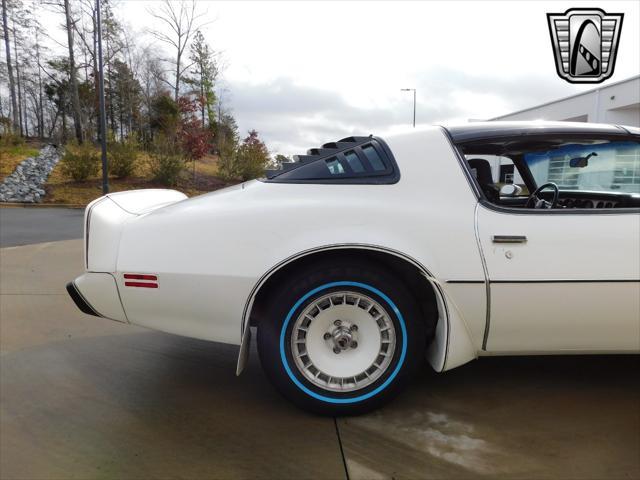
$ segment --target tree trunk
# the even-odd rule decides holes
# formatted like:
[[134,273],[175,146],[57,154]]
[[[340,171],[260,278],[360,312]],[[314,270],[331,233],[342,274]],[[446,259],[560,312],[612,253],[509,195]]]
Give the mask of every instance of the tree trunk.
[[69,0],[64,0],[64,5],[69,55],[71,95],[71,99],[76,140],[80,143],[84,142],[83,133],[82,119],[77,80],[77,70],[74,55],[74,51],[73,28],[69,3]]
[[38,32],[36,30],[36,53],[38,72],[38,104],[39,102],[38,119],[39,128],[38,130],[40,139],[44,137],[44,115],[43,96],[43,92],[42,75],[40,64],[40,49]]
[[24,137],[23,120],[23,106],[22,97],[21,80],[17,50],[16,34],[15,21],[13,23],[13,30],[14,50],[17,87],[18,112],[19,128],[20,135]]
[[[201,73],[200,86],[200,91],[201,99],[200,97],[201,107],[202,127],[204,130],[205,126],[205,110],[206,102],[209,101],[205,98],[204,85],[204,78],[202,74]],[[202,73],[202,69],[201,67],[201,71]]]
[[108,111],[110,126],[112,132],[115,138],[117,133],[113,97],[112,79],[111,64],[111,59],[112,57],[110,47],[111,49],[110,38],[108,34],[105,39],[106,44],[107,58],[106,66],[107,68],[107,74],[106,78],[107,84],[107,96],[106,100],[108,105]]
[[61,143],[64,144],[67,142],[67,128],[66,113],[64,109],[65,108],[62,108],[61,115],[62,126]]
[[31,103],[30,107],[32,115],[35,120],[35,124],[33,132],[34,136],[39,136],[39,128],[40,130],[38,111],[39,109],[37,97],[37,92],[31,89],[30,93],[30,97]]
[[181,56],[179,49],[178,51],[176,65],[176,72],[175,87],[174,98],[177,104],[179,96],[180,72],[180,68]]
[[50,138],[51,138],[55,129],[57,122],[58,117],[60,112],[60,109],[57,109],[56,112],[55,116],[52,121],[51,126],[50,128],[47,136]]
[[2,6],[3,28],[6,53],[7,68],[8,72],[10,92],[12,112],[12,120],[14,133],[15,132],[19,131],[19,122],[17,101],[15,89],[15,83],[13,75],[13,69],[11,61],[11,54],[7,16],[7,0],[2,0]]
[[116,135],[117,131],[115,116],[114,104],[113,99],[113,92],[111,80],[111,73],[110,62],[107,65],[107,89],[108,95],[107,93],[109,115],[110,121],[110,126],[114,136]]
[[[124,118],[122,105],[123,103],[123,93],[121,88],[119,88],[119,96],[120,100],[119,105],[119,123],[120,137],[120,141],[122,142],[124,138]],[[119,82],[120,84],[123,82]],[[118,86],[121,87],[121,85]]]

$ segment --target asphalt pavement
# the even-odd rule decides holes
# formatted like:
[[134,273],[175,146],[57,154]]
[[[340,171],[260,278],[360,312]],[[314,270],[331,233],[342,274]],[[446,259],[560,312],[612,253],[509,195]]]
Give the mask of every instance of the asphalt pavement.
[[69,239],[81,238],[83,231],[83,221],[84,209],[21,207],[0,207],[0,247],[14,246]]
[[[18,244],[36,239],[43,243],[0,249],[0,479],[177,478],[241,478],[314,479],[529,478],[616,479],[640,478],[640,356],[595,356],[484,358],[444,374],[435,374],[426,367],[406,393],[384,409],[361,417],[331,419],[310,415],[293,407],[277,394],[264,377],[255,350],[243,375],[235,377],[236,347],[164,334],[81,314],[66,295],[64,284],[82,272],[82,240],[51,241],[51,232],[31,233],[25,224],[34,220],[33,210],[19,208],[7,224],[4,210],[0,210],[0,230],[12,225],[19,229],[5,234]],[[42,209],[43,222],[56,223],[63,213]]]

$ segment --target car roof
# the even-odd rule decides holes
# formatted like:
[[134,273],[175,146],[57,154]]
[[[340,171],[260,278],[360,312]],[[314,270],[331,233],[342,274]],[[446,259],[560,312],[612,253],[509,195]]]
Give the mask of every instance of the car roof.
[[632,132],[620,126],[614,125],[577,122],[526,121],[491,121],[489,122],[472,122],[455,125],[443,125],[455,143],[467,142],[479,139],[516,136],[546,134],[628,134]]

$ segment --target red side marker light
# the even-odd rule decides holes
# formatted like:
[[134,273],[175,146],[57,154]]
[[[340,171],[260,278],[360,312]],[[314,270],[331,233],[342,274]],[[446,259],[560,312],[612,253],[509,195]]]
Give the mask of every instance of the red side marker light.
[[123,275],[125,279],[140,280],[150,280],[157,281],[157,276],[155,275],[143,274],[131,274],[127,273]]
[[[125,273],[124,276],[125,282],[125,286],[129,287],[148,288],[158,288],[157,276],[158,275]],[[127,280],[135,280],[133,281],[125,281]]]

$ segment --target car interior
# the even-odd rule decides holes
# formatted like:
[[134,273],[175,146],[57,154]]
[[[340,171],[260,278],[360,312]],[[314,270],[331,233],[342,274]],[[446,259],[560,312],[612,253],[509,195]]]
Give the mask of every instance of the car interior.
[[635,135],[604,138],[563,138],[543,137],[537,138],[533,137],[477,140],[457,146],[466,160],[470,173],[486,201],[498,206],[523,209],[607,209],[640,208],[640,143]]

